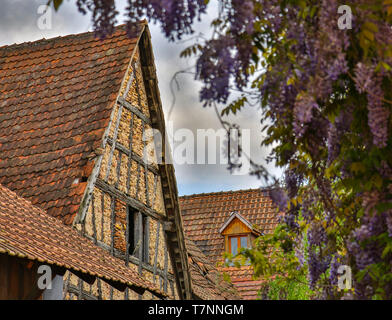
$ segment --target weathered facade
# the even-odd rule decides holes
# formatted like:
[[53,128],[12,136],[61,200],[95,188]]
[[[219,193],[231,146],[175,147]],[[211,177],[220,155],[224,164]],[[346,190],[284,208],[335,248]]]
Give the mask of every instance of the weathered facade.
[[122,260],[114,257],[106,250],[98,247],[92,242],[81,235],[74,229],[36,207],[0,184],[0,300],[19,299],[62,299],[63,293],[63,275],[68,270],[90,284],[95,283],[97,279],[122,291],[126,289],[143,294],[146,290],[155,296],[166,298],[167,296],[152,283],[124,264]]
[[[140,56],[139,46],[136,46],[128,69],[120,90],[103,143],[102,155],[98,156],[92,170],[82,202],[84,205],[80,209],[74,224],[81,233],[99,245],[107,249],[115,256],[124,260],[141,275],[159,286],[163,291],[169,294],[171,298],[178,299],[179,295],[167,244],[164,226],[168,220],[162,190],[162,178],[157,164],[147,164],[143,160],[143,154],[146,144],[152,141],[144,141],[146,136],[145,132],[152,129],[152,125]],[[154,299],[153,295],[146,293],[143,297],[128,291],[121,293],[104,283],[91,286],[84,284],[75,276],[69,273],[66,277],[68,291],[67,298],[74,298],[76,292],[81,291],[84,297],[108,299]]]
[[[156,129],[164,133],[165,127],[156,76],[149,31],[146,22],[141,22],[137,37],[129,39],[123,26],[117,27],[113,35],[102,41],[94,38],[92,33],[81,34],[0,48],[0,75],[4,81],[1,88],[0,115],[0,182],[45,211],[77,229],[79,233],[123,262],[145,279],[149,280],[172,299],[192,299],[191,283],[173,166],[165,163],[165,154],[162,154],[163,164],[150,164],[142,160],[147,141],[144,137],[148,129]],[[64,298],[70,299],[157,299],[153,292],[147,291],[142,295],[128,288],[123,292],[99,279],[92,284],[87,283],[73,273],[67,272],[64,276]]]

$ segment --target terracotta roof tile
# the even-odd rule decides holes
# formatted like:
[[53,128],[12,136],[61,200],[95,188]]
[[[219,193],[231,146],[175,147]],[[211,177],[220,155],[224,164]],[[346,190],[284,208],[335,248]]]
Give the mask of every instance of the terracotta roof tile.
[[160,297],[166,296],[150,282],[140,276],[133,270],[125,265],[123,261],[110,255],[107,251],[96,246],[89,240],[78,234],[77,231],[65,225],[58,219],[51,217],[42,210],[34,206],[0,184],[0,253],[41,262],[60,267],[73,271],[94,276],[108,282],[121,283],[139,292],[147,290]]
[[236,289],[231,283],[227,282],[219,271],[194,243],[187,237],[185,238],[189,261],[190,270],[192,281],[192,288],[195,294],[200,298],[204,300],[236,300],[241,298]]
[[63,222],[70,223],[80,204],[84,190],[84,184],[75,190],[72,186],[72,181],[83,176],[83,170],[88,164],[88,156],[100,145],[104,131],[108,124],[112,108],[118,93],[137,40],[128,38],[124,26],[119,26],[113,34],[104,40],[96,39],[93,33],[87,33],[0,47],[0,183],[42,208],[52,215],[62,218]]
[[[236,211],[253,225],[258,226],[258,230],[264,233],[271,233],[277,225],[278,221],[278,214],[272,200],[269,196],[267,190],[255,189],[198,194],[179,197],[179,200],[185,233],[200,249],[213,264],[216,265],[223,262],[224,244],[224,238],[218,231],[230,217],[231,212]],[[257,291],[249,283],[254,283],[258,286],[258,280],[253,280],[253,271],[251,267],[242,267],[240,269],[234,268],[219,268],[220,271],[225,272],[230,275],[233,283],[237,288],[239,292],[244,299],[256,299],[257,295]],[[244,279],[249,282],[246,286],[243,282]],[[242,283],[240,287],[237,283]],[[249,290],[244,289],[248,286]]]

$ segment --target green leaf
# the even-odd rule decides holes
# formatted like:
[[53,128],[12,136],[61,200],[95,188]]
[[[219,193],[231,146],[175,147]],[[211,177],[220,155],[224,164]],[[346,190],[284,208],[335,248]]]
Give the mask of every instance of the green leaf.
[[355,173],[365,172],[366,170],[365,166],[360,162],[353,162],[350,167],[351,171]]
[[386,63],[382,61],[380,61],[381,66],[387,71],[390,71],[391,69],[391,67]]
[[228,106],[221,111],[221,116],[226,115],[228,115],[231,111],[234,115],[238,111],[244,106],[247,101],[247,97],[243,96],[242,97],[238,99],[233,102]]
[[392,251],[392,247],[390,243],[389,243],[384,249],[382,253],[381,258],[384,259],[387,255],[388,253]]
[[63,1],[64,0],[53,0],[53,1],[54,8],[57,12],[59,8]]
[[180,53],[180,57],[183,58],[189,57],[193,55],[196,55],[199,50],[200,52],[203,48],[202,46],[198,44],[194,44],[186,48]]
[[313,17],[317,11],[317,6],[313,6],[311,10],[310,11],[310,17],[313,18]]
[[363,28],[372,32],[372,33],[376,33],[378,32],[378,28],[377,25],[372,22],[368,21],[364,23]]
[[373,175],[372,179],[373,183],[376,188],[381,189],[383,182],[383,180],[381,176],[377,174]]

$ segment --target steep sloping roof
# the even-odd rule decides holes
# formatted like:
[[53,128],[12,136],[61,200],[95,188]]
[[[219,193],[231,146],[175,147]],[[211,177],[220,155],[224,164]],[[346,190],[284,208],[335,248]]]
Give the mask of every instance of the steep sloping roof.
[[[105,143],[105,133],[112,115],[112,111],[136,47],[139,46],[141,65],[151,119],[152,127],[165,132],[164,118],[159,95],[158,83],[147,22],[143,21],[139,23],[140,30],[138,36],[132,39],[127,38],[125,26],[118,26],[112,35],[103,40],[95,38],[93,33],[86,33],[16,45],[0,47],[0,183],[7,187],[53,216],[60,218],[66,224],[78,222],[74,219],[77,212],[79,220],[83,218],[81,213],[86,206],[94,179],[89,180],[89,189],[86,190],[87,180],[95,163],[92,159],[96,159]],[[167,217],[174,225],[173,230],[166,231],[168,246],[179,291],[180,298],[189,298],[191,294],[188,260],[185,246],[181,215],[179,211],[177,189],[173,166],[169,160],[159,165]]]
[[128,38],[124,27],[117,27],[114,34],[103,40],[97,39],[92,32],[20,44],[0,47],[0,183],[54,216],[59,217],[67,224],[71,223],[81,201],[86,184],[84,170],[93,151],[99,147],[113,107],[137,40]]
[[[276,207],[272,201],[267,190],[253,189],[243,190],[189,195],[180,197],[180,205],[183,221],[185,233],[201,250],[214,265],[219,264],[223,264],[223,254],[225,250],[224,243],[224,237],[220,234],[220,230],[228,220],[232,212],[237,212],[252,225],[257,226],[257,230],[263,233],[271,233],[277,225],[278,221],[278,215],[276,211]],[[233,267],[227,268],[219,268],[220,271],[225,272],[231,276],[232,281],[236,286],[242,297],[246,299],[255,299],[257,291],[261,282],[253,280],[253,271],[251,267],[243,267],[240,269]]]
[[48,264],[62,269],[66,269],[76,273],[82,277],[86,275],[88,280],[92,275],[92,282],[97,277],[122,290],[127,286],[140,293],[147,290],[160,297],[166,296],[150,282],[143,278],[130,268],[125,266],[123,261],[110,255],[107,251],[96,246],[92,242],[80,235],[72,228],[63,224],[60,220],[49,216],[41,209],[34,206],[28,201],[18,196],[0,184],[0,252],[17,257]]
[[212,264],[195,244],[186,236],[186,246],[188,251],[189,265],[192,281],[192,288],[195,296],[204,300],[234,300],[241,299],[241,297],[237,292],[236,288],[230,283],[226,281],[222,273],[219,272],[216,267]]
[[220,267],[219,270],[222,274],[227,274],[230,278],[231,281],[235,286],[240,296],[245,300],[253,300],[258,298],[258,291],[259,291],[264,280],[258,280],[253,278],[253,266],[242,266],[241,268],[233,267]]

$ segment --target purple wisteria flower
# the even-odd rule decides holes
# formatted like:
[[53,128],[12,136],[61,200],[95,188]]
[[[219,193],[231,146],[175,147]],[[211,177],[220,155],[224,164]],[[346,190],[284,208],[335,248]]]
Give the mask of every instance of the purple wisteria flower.
[[313,115],[313,110],[318,108],[318,105],[312,96],[307,95],[303,95],[298,98],[295,103],[294,108],[294,120],[293,127],[294,131],[299,138],[305,133],[308,123],[311,122]]

